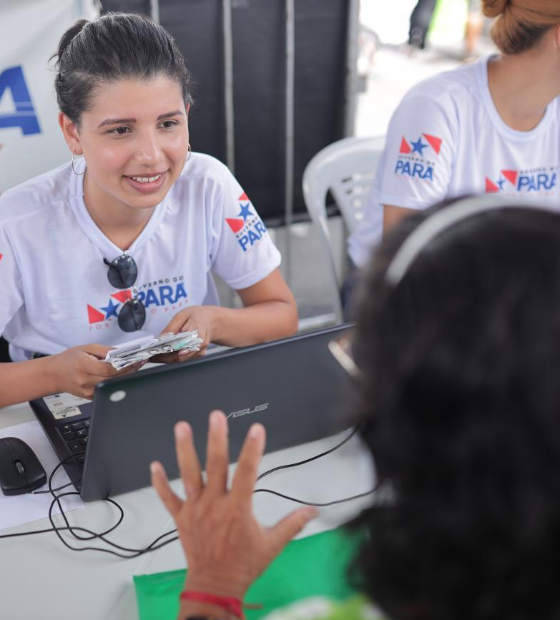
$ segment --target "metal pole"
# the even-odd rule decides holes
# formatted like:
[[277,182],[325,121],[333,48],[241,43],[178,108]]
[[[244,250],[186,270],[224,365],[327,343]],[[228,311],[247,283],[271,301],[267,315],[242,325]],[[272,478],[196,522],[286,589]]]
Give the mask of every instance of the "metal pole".
[[348,5],[347,44],[345,87],[345,98],[344,103],[345,107],[344,136],[346,137],[354,135],[355,115],[357,84],[357,66],[358,44],[359,22],[359,0],[349,0]]
[[[233,80],[233,41],[232,8],[231,0],[222,0],[222,28],[223,38],[224,100],[225,137],[226,157],[226,164],[231,172],[235,175],[235,152],[234,119]],[[231,308],[235,307],[236,295],[235,291],[229,287],[228,306]]]
[[[359,24],[359,0],[348,0],[347,44],[344,107],[344,137],[353,136],[355,131],[356,97],[357,89],[357,66],[358,46]],[[348,263],[347,242],[349,232],[343,218],[340,218],[343,232],[341,236],[340,252],[341,270],[342,279],[344,280]]]
[[154,22],[158,24],[160,23],[159,2],[159,0],[150,0],[150,11],[151,17]]
[[231,172],[235,174],[235,150],[234,127],[234,110],[233,87],[233,43],[232,20],[232,11],[231,0],[223,0],[222,5],[223,46],[224,54],[224,106],[226,137],[226,163]]
[[293,220],[294,159],[294,105],[295,83],[295,4],[294,0],[286,0],[286,73],[285,78],[286,82],[285,91],[285,201],[286,259],[286,280],[289,287],[292,283],[292,266],[293,258],[292,254],[291,227]]

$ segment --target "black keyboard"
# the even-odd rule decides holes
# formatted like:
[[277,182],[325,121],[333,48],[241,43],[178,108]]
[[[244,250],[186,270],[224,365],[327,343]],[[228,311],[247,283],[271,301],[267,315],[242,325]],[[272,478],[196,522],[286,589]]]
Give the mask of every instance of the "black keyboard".
[[77,453],[76,461],[82,468],[85,461],[85,453],[87,446],[88,436],[90,423],[89,418],[78,422],[70,423],[63,425],[58,428],[71,453]]

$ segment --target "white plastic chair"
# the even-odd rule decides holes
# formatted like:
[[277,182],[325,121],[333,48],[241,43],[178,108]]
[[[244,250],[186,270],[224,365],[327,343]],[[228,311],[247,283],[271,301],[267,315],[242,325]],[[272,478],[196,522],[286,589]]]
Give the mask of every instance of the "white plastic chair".
[[326,205],[327,194],[330,191],[340,211],[347,230],[352,233],[362,218],[363,210],[368,198],[385,141],[385,136],[367,138],[350,137],[338,141],[324,148],[312,158],[305,168],[303,176],[303,194],[307,209],[318,233],[328,259],[335,293],[334,298],[334,308],[337,321],[342,321],[343,316],[340,295],[340,282],[337,273],[335,257],[329,232]]

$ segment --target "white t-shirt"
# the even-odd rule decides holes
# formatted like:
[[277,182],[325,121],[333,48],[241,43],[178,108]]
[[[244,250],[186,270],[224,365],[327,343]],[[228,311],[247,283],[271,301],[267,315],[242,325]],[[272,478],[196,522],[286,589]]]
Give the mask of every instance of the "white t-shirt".
[[544,116],[536,128],[530,131],[517,131],[506,125],[495,108],[488,86],[488,56],[471,65],[440,74],[422,82],[410,90],[395,112],[389,125],[386,144],[363,219],[349,240],[349,253],[355,264],[361,267],[367,264],[372,248],[380,241],[382,232],[382,204],[412,209],[424,209],[442,200],[468,194],[498,193],[502,195],[536,199],[560,209],[558,181],[560,146],[559,102],[557,98],[549,104]]
[[256,284],[278,267],[281,259],[260,218],[241,187],[226,167],[216,159],[203,154],[191,154],[181,175],[163,201],[155,209],[147,225],[127,252],[137,263],[138,275],[135,285],[146,309],[147,320],[142,330],[126,334],[118,327],[117,314],[131,292],[116,289],[109,283],[103,257],[111,261],[123,254],[100,230],[89,215],[83,199],[83,176],[76,176],[69,163],[9,190],[0,196],[0,332],[11,344],[10,353],[14,361],[26,359],[30,352],[56,354],[70,347],[90,343],[113,345],[150,334],[159,334],[177,312],[188,306],[219,303],[210,272],[217,273],[232,289],[242,289]]

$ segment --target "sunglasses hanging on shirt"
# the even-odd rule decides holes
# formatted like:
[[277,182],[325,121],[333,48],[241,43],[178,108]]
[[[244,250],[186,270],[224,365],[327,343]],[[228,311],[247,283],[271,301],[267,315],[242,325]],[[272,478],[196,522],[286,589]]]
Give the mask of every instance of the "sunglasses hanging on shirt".
[[[127,289],[133,286],[137,279],[138,271],[136,263],[132,257],[125,253],[110,262],[105,257],[103,260],[108,267],[107,277],[111,285],[118,289]],[[141,329],[146,320],[146,311],[143,302],[136,297],[136,289],[133,289],[134,297],[129,298],[123,305],[117,317],[119,327],[126,332],[133,332]]]

